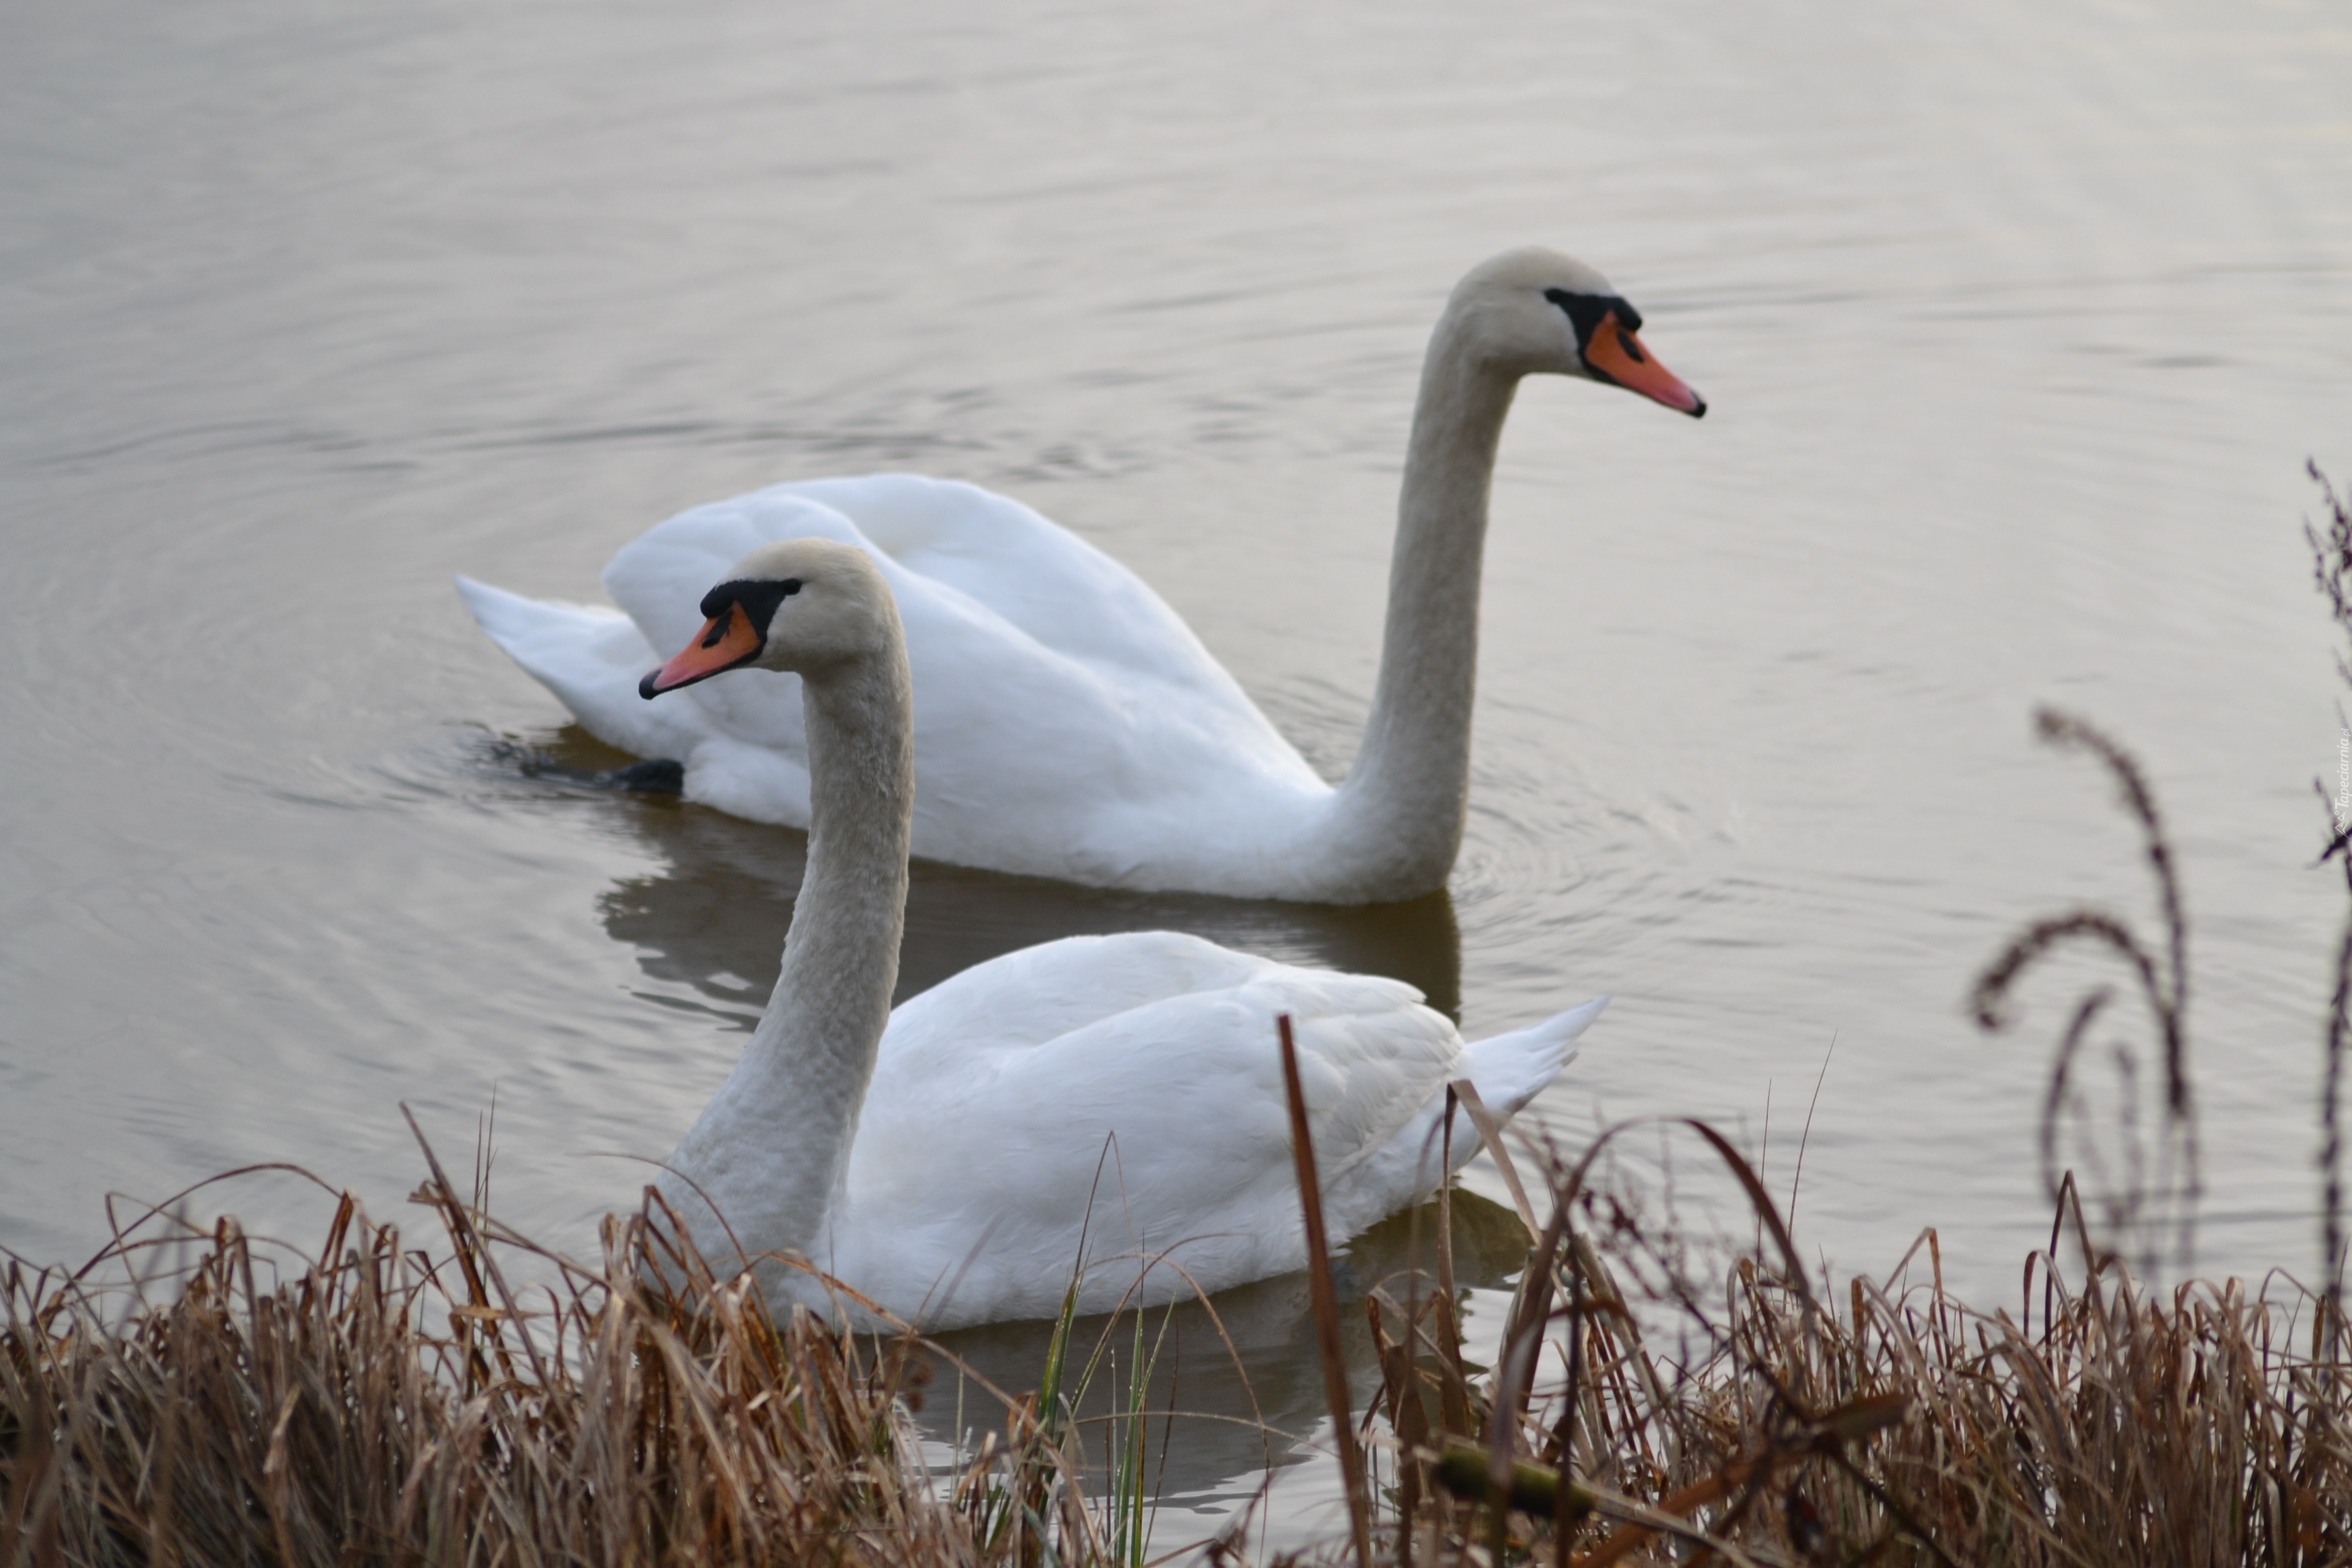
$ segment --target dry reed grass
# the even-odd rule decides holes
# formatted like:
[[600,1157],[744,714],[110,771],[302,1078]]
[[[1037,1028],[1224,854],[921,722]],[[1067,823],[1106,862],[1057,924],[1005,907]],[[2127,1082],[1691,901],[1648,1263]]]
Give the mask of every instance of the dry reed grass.
[[[452,1250],[432,1259],[341,1194],[322,1250],[288,1283],[271,1283],[275,1258],[226,1218],[199,1237],[120,1241],[96,1265],[71,1277],[11,1261],[0,1281],[0,1565],[109,1564],[1004,1563],[1116,1561],[1116,1510],[1087,1504],[1079,1440],[1052,1395],[1005,1401],[1004,1432],[942,1474],[927,1470],[908,1412],[924,1365],[913,1336],[840,1333],[802,1308],[775,1321],[747,1281],[716,1282],[661,1213],[605,1221],[602,1266],[587,1269],[524,1245],[456,1194],[436,1163],[418,1198],[440,1212]],[[163,1246],[195,1240],[200,1255],[162,1294],[134,1267]],[[522,1247],[556,1270],[560,1283],[510,1291],[496,1254]]]
[[[2323,1354],[2325,1298],[2266,1295],[2235,1281],[2147,1291],[2116,1257],[2094,1247],[2070,1186],[2065,1212],[2089,1265],[2071,1282],[2060,1276],[2058,1237],[2029,1260],[2021,1312],[1970,1309],[1945,1289],[1936,1235],[1925,1234],[1927,1284],[1853,1279],[1838,1301],[1803,1275],[1774,1219],[1772,1247],[1740,1258],[1711,1289],[1682,1276],[1682,1251],[1624,1198],[1554,1158],[1548,1165],[1554,1203],[1512,1307],[1499,1366],[1486,1376],[1465,1361],[1449,1295],[1391,1285],[1368,1302],[1383,1365],[1376,1412],[1391,1438],[1385,1557],[1410,1565],[1530,1559],[1599,1568],[1674,1534],[1732,1562],[2033,1564],[2317,1564],[2352,1562],[2352,1416],[2344,1366]],[[1675,1315],[1678,1344],[1661,1349],[1657,1309]],[[1727,1145],[1716,1145],[1737,1175],[1752,1175]]]
[[[803,1310],[775,1322],[752,1291],[699,1276],[683,1295],[655,1283],[654,1263],[693,1268],[659,1215],[609,1220],[604,1265],[511,1296],[494,1265],[509,1239],[436,1177],[423,1192],[452,1231],[451,1251],[431,1260],[342,1197],[319,1261],[277,1285],[257,1244],[224,1219],[176,1279],[100,1292],[79,1279],[9,1267],[0,1341],[0,1568],[73,1563],[1140,1563],[1149,1542],[1141,1516],[1089,1467],[1054,1390],[1006,1403],[1003,1435],[938,1473],[927,1468],[908,1414],[916,1340],[839,1333]],[[1519,1561],[1603,1565],[1678,1535],[1733,1563],[2320,1563],[2352,1562],[2352,1379],[2306,1348],[2311,1324],[2236,1283],[2147,1294],[2111,1256],[2070,1283],[2037,1252],[2020,1315],[1969,1309],[1943,1289],[1933,1232],[1923,1238],[1930,1282],[1912,1288],[1856,1279],[1834,1303],[1793,1268],[1779,1237],[1706,1287],[1683,1273],[1686,1253],[1626,1194],[1554,1158],[1544,1166],[1552,1214],[1535,1237],[1497,1369],[1465,1359],[1456,1293],[1440,1277],[1406,1273],[1366,1297],[1382,1384],[1363,1426],[1381,1496],[1357,1513],[1370,1556],[1405,1567]],[[1642,1326],[1663,1303],[1689,1327],[1672,1348]]]

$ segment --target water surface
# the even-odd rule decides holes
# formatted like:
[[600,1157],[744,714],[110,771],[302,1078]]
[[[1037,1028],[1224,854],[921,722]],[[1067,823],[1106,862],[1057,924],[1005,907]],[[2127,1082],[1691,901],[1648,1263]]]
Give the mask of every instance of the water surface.
[[[1959,1010],[1971,973],[2022,919],[2085,899],[2152,918],[2134,842],[2094,771],[2031,743],[2032,705],[2062,702],[2137,748],[2169,815],[2189,900],[2210,1269],[2309,1268],[2316,1044],[2340,890],[2309,869],[2338,752],[2337,689],[2299,533],[2309,455],[2352,477],[2352,114],[2341,91],[2352,32],[2327,5],[1757,3],[1284,6],[398,5],[18,8],[0,53],[0,1245],[45,1259],[95,1247],[109,1190],[153,1199],[233,1165],[296,1160],[398,1216],[419,1164],[396,1106],[459,1148],[496,1097],[495,1195],[512,1223],[581,1249],[722,1079],[769,984],[803,847],[790,835],[526,772],[518,752],[612,763],[472,629],[448,577],[587,599],[611,551],[668,511],[781,479],[904,467],[1012,491],[1127,561],[1164,594],[1319,766],[1345,768],[1371,683],[1397,471],[1423,336],[1454,277],[1505,245],[1549,242],[1600,264],[1650,317],[1649,341],[1713,405],[1697,425],[1590,384],[1530,384],[1505,437],[1490,543],[1471,837],[1446,896],[1370,913],[1089,892],[930,867],[917,875],[907,984],[1055,934],[1177,924],[1254,951],[1402,974],[1483,1033],[1610,991],[1617,1002],[1541,1112],[1572,1143],[1603,1118],[1692,1112],[1733,1127],[1783,1184],[1815,1082],[1800,1229],[1838,1268],[1886,1268],[1929,1223],[1963,1288],[2004,1300],[2045,1216],[2032,1115],[2064,988],[2037,990],[2022,1037],[1987,1042]],[[217,1201],[302,1238],[322,1217],[297,1186],[251,1177]]]

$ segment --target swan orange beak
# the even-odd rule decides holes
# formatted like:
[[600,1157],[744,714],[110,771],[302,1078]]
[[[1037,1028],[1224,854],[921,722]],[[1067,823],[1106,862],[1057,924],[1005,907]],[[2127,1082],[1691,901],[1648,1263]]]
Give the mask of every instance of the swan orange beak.
[[1651,355],[1633,331],[1621,324],[1613,310],[1595,327],[1582,353],[1587,367],[1599,378],[1637,393],[1664,405],[1696,418],[1705,416],[1706,401]]
[[707,622],[700,635],[660,669],[648,673],[640,682],[640,695],[647,700],[748,663],[760,653],[765,642],[737,605],[728,603],[719,615]]

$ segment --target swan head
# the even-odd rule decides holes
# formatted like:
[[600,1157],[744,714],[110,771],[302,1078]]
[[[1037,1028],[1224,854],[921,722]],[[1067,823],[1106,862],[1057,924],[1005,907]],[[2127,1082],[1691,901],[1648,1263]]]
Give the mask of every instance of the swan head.
[[1643,319],[1596,268],[1538,246],[1504,252],[1472,269],[1455,288],[1446,309],[1447,324],[1481,360],[1508,374],[1559,374],[1620,386],[1694,417],[1705,416],[1706,401],[1664,367],[1637,337]]
[[886,654],[901,635],[893,592],[880,571],[863,551],[830,539],[801,538],[765,544],[744,557],[700,602],[706,623],[686,648],[640,682],[640,695],[648,700],[734,668],[757,668],[820,677],[844,665]]

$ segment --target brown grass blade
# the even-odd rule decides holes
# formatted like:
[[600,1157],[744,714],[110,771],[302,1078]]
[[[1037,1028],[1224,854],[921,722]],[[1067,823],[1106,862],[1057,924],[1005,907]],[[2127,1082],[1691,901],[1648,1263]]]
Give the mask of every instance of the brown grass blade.
[[1361,1454],[1356,1441],[1350,1410],[1335,1287],[1331,1273],[1319,1187],[1290,1016],[1286,1013],[1277,1016],[1277,1028],[1297,1175],[1304,1217],[1310,1289],[1326,1388],[1349,1510],[1351,1532],[1359,1568],[1374,1568],[1370,1532],[1370,1504]]
[[1485,1146],[1499,1170],[1531,1240],[1538,1239],[1542,1230],[1504,1139],[1502,1126],[1485,1105],[1474,1084],[1467,1079],[1454,1080],[1450,1087],[1475,1126]]

